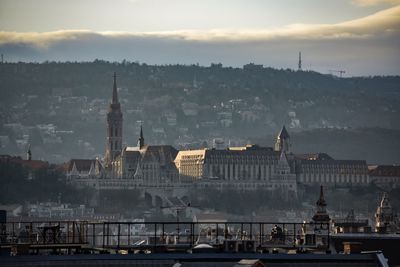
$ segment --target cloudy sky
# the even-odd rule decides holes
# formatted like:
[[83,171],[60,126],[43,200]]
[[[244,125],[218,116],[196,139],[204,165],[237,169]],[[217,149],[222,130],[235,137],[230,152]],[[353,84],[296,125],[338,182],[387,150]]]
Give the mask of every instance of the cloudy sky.
[[332,1],[310,0],[115,0],[70,0],[66,1],[48,0],[0,0],[0,51],[6,61],[42,61],[46,60],[75,61],[85,61],[99,59],[115,61],[126,60],[143,62],[151,64],[172,64],[176,63],[208,65],[213,62],[229,66],[240,66],[250,62],[278,68],[296,68],[299,50],[303,56],[303,68],[328,73],[332,70],[346,70],[346,76],[371,75],[400,75],[400,0],[340,0]]

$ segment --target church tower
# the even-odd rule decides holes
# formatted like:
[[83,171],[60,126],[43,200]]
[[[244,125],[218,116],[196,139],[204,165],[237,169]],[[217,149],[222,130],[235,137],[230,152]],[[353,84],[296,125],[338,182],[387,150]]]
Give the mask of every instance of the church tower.
[[122,132],[123,116],[121,110],[120,104],[118,98],[117,86],[116,81],[116,73],[114,73],[114,79],[112,95],[112,100],[108,107],[107,120],[107,138],[105,158],[105,163],[108,167],[114,159],[121,153],[122,149]]
[[277,139],[275,145],[275,151],[278,151],[288,153],[290,152],[290,145],[291,147],[290,141],[290,137],[285,127],[284,125],[277,137]]

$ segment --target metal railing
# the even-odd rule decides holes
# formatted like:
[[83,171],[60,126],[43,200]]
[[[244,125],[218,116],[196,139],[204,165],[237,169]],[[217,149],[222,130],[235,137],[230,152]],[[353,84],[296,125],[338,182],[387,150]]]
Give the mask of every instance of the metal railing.
[[0,224],[0,245],[24,243],[35,245],[62,244],[82,244],[87,243],[87,229],[88,221],[42,221],[40,222],[9,222]]
[[192,248],[199,244],[208,244],[214,247],[229,250],[239,250],[243,251],[259,249],[278,248],[319,248],[323,249],[329,247],[329,223],[253,222],[226,222],[222,221],[192,222],[98,222],[76,221],[49,221],[47,222],[8,222],[0,225],[0,245],[9,245],[21,243],[36,245],[57,245],[80,244],[93,249],[131,250],[146,250],[155,251],[187,249]]

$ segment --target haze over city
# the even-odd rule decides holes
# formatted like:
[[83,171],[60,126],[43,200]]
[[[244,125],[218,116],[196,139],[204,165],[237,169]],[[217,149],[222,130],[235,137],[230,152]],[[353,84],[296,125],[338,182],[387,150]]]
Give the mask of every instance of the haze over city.
[[331,1],[309,0],[113,0],[58,1],[54,0],[0,0],[0,267],[51,266],[158,266],[181,267],[189,266],[274,267],[284,266],[399,267],[400,238],[400,0],[343,0]]
[[399,75],[400,7],[398,1],[369,0],[305,1],[237,1],[220,0],[216,1],[175,0],[161,1],[153,0],[83,1],[15,1],[1,0],[0,5],[0,50],[6,61],[90,61],[97,59],[116,61],[126,60],[143,62],[149,64],[194,64],[207,65],[214,63],[237,67],[251,62],[277,68],[297,68],[297,55],[300,50],[303,54],[303,69],[327,73],[333,69],[346,70],[346,76],[391,75]]

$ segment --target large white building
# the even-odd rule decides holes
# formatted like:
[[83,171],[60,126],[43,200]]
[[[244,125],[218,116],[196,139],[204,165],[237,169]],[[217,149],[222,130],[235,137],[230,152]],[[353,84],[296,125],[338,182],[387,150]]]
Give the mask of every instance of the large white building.
[[149,145],[145,144],[142,127],[136,146],[123,146],[123,116],[118,98],[116,77],[115,73],[112,94],[112,99],[108,107],[106,147],[104,161],[98,160],[71,160],[67,165],[66,171],[68,180],[79,185],[90,186],[99,189],[148,188],[161,188],[191,187],[248,190],[265,189],[277,192],[287,197],[297,196],[297,184],[333,186],[353,186],[366,185],[370,183],[370,179],[366,162],[362,160],[336,160],[324,153],[310,154],[294,154],[291,150],[291,143],[289,134],[284,126],[277,136],[274,149],[255,145],[249,145],[242,147],[230,147],[226,149],[205,149],[178,151],[170,145]]
[[290,195],[296,195],[296,177],[288,162],[284,151],[274,151],[272,148],[260,147],[256,145],[250,145],[243,147],[234,147],[226,149],[204,149],[184,151],[179,151],[175,161],[179,174],[180,182],[186,184],[192,184],[198,187],[205,188],[209,187],[223,189],[255,190],[257,189],[280,190],[284,191]]

